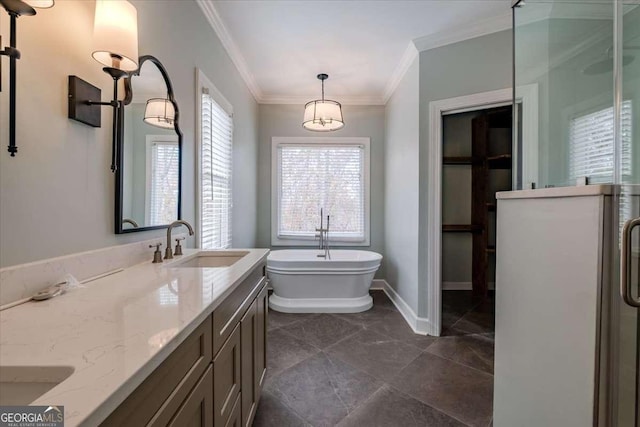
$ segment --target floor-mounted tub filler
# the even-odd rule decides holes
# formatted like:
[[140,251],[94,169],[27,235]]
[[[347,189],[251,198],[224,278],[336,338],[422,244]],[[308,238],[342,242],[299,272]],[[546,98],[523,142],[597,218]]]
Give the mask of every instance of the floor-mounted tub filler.
[[267,259],[267,272],[274,293],[269,297],[269,307],[276,311],[292,313],[353,313],[365,311],[371,308],[373,304],[369,291],[373,278],[381,263],[382,255],[374,252],[355,250],[330,250],[330,258],[318,257],[319,250],[272,250]]

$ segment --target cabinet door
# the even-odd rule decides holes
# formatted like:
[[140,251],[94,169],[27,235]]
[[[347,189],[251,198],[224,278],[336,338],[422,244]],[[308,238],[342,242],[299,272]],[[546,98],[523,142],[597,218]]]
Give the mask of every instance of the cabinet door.
[[241,404],[241,398],[242,397],[238,396],[234,405],[229,419],[225,425],[225,427],[242,427]]
[[241,401],[242,425],[246,427],[251,426],[256,408],[256,387],[257,383],[256,376],[256,365],[257,359],[256,346],[258,331],[257,304],[257,300],[254,300],[241,320],[241,350],[242,368],[241,372],[242,378],[242,396]]
[[214,375],[214,422],[216,426],[224,426],[232,412],[233,406],[240,391],[241,365],[240,325],[237,325],[214,359],[213,365]]
[[213,375],[212,368],[210,367],[196,386],[191,392],[169,424],[172,427],[213,427]]
[[261,291],[257,298],[257,329],[255,350],[256,354],[256,379],[258,384],[256,388],[257,392],[256,400],[256,404],[258,403],[260,395],[266,376],[267,359],[266,358],[267,335],[268,317],[268,290],[266,285]]

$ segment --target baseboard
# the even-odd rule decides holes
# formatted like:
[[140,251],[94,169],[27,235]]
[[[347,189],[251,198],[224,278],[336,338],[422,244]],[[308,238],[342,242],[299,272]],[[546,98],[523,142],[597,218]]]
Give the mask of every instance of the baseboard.
[[386,280],[382,279],[374,279],[370,288],[370,289],[375,290],[384,290],[385,288]]
[[[442,282],[442,290],[472,290],[472,282]],[[495,289],[495,282],[489,282],[488,287],[491,291]]]
[[412,309],[396,291],[384,280],[373,280],[372,289],[382,289],[394,304],[405,320],[414,332],[415,333],[421,335],[428,335],[428,333],[431,329],[431,325],[428,319],[419,317],[416,314]]

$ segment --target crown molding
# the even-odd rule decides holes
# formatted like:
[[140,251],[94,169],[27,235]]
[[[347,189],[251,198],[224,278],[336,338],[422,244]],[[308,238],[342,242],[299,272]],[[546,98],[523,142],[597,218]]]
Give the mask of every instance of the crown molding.
[[383,99],[385,104],[386,104],[395,91],[415,59],[417,58],[419,53],[413,41],[412,40],[407,47],[399,63],[396,67],[384,90]]
[[201,9],[227,52],[256,101],[260,103],[263,97],[262,92],[258,85],[245,60],[239,49],[233,40],[212,2],[205,0],[195,0]]
[[413,42],[417,50],[420,52],[444,46],[490,34],[513,28],[512,27],[512,16],[510,11],[508,14],[504,14],[480,21],[475,22],[449,30],[436,33],[414,39]]
[[[259,103],[262,104],[271,104],[294,105],[303,105],[313,100],[318,99],[318,93],[306,96],[280,96],[276,95],[272,96],[263,96]],[[386,101],[382,97],[376,96],[341,96],[334,99],[342,105],[385,105]]]

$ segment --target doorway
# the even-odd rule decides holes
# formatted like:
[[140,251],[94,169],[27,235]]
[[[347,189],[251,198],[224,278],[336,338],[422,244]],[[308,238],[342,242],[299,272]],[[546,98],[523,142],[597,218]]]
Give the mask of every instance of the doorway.
[[496,251],[496,193],[513,189],[513,152],[512,105],[503,106],[463,112],[451,112],[442,116],[442,202],[441,206],[442,230],[442,267],[442,332],[447,333],[453,328],[457,334],[493,333]]

